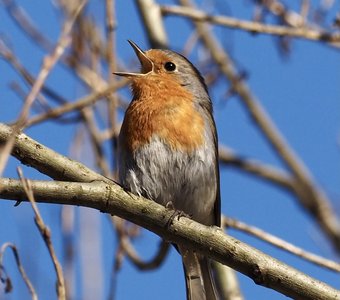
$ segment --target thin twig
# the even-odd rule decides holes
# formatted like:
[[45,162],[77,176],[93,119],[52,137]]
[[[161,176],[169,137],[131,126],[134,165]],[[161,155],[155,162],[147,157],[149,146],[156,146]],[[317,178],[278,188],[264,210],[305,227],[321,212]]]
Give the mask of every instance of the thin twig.
[[257,22],[248,21],[220,15],[210,15],[202,11],[188,7],[178,6],[161,6],[161,10],[163,14],[175,14],[173,15],[188,17],[195,21],[206,22],[231,28],[244,30],[253,33],[257,33],[274,35],[299,38],[322,42],[326,42],[333,46],[338,47],[340,46],[340,33],[338,32],[333,33],[331,32],[316,30],[305,27],[293,28],[285,26],[269,25]]
[[[114,84],[117,80],[113,73],[117,68],[116,44],[115,37],[116,20],[115,9],[115,0],[106,0],[106,23],[107,45],[106,49],[107,51],[108,64],[109,68],[108,79],[109,84]],[[113,134],[111,138],[112,160],[112,172],[113,178],[117,178],[117,159],[118,135],[114,134],[118,123],[117,119],[117,115],[118,99],[117,93],[112,93],[107,97],[108,111],[109,128]]]
[[[1,55],[17,73],[21,75],[24,80],[31,86],[33,85],[36,80],[32,74],[27,70],[19,60],[17,56],[14,53],[6,44],[4,40],[0,38],[0,57]],[[41,91],[55,101],[60,104],[64,104],[68,102],[65,98],[55,91],[45,85],[43,85],[41,89]]]
[[70,42],[70,38],[69,36],[73,25],[76,18],[81,11],[87,1],[82,1],[74,13],[74,15],[65,21],[60,37],[52,53],[52,54],[46,56],[43,60],[43,64],[34,84],[33,85],[31,91],[26,98],[24,106],[18,118],[17,125],[18,130],[25,126],[28,116],[30,108],[36,98],[49,74],[63,53]]
[[296,12],[292,10],[290,10],[281,2],[277,0],[265,0],[261,1],[254,0],[254,2],[256,1],[256,4],[260,5],[266,9],[266,11],[268,11],[275,16],[279,18],[278,22],[283,23],[289,25],[289,26],[297,28],[302,26],[306,24],[305,18]]
[[141,258],[135,249],[127,236],[124,236],[121,241],[121,245],[124,252],[129,259],[133,264],[136,267],[141,270],[150,270],[158,268],[164,261],[168,253],[170,248],[170,244],[167,242],[163,240],[160,242],[159,247],[157,252],[150,260],[146,261]]
[[106,159],[104,154],[104,150],[102,144],[102,140],[100,137],[99,131],[96,124],[94,119],[93,112],[89,107],[86,107],[82,109],[82,114],[84,119],[85,125],[88,130],[93,148],[97,166],[99,168],[100,172],[100,173],[109,178],[111,176],[109,167]]
[[61,207],[61,214],[60,216],[62,237],[63,257],[63,262],[65,282],[66,299],[76,299],[75,294],[74,281],[76,253],[75,246],[75,218],[75,212],[76,208],[72,206],[65,205]]
[[233,269],[227,266],[217,262],[213,261],[212,263],[214,268],[214,275],[216,272],[216,283],[218,291],[221,296],[223,295],[223,300],[244,300],[237,274]]
[[15,126],[13,126],[13,130],[14,134],[6,143],[1,150],[0,157],[0,176],[2,174],[12,149],[15,141],[14,137],[26,124],[29,114],[30,109],[37,96],[44,84],[44,83],[52,69],[59,59],[65,50],[65,49],[69,43],[69,36],[74,22],[77,16],[80,12],[84,6],[87,0],[82,1],[72,17],[65,22],[59,39],[52,53],[48,55],[43,59],[43,63],[42,67],[30,92],[25,100],[25,102],[16,122]]
[[317,265],[328,269],[336,272],[340,272],[340,264],[328,259],[322,257],[307,251],[271,234],[268,233],[254,226],[251,226],[237,220],[230,218],[222,217],[222,227],[230,227],[242,231],[258,238],[278,248],[286,251],[310,262]]
[[18,24],[20,28],[24,28],[28,35],[32,37],[32,39],[49,51],[53,51],[53,43],[49,40],[43,35],[41,33],[38,29],[38,26],[35,26],[29,16],[22,7],[21,7],[13,0],[2,0],[3,3],[8,12],[8,15]]
[[28,289],[30,294],[31,294],[32,300],[38,300],[38,297],[35,290],[26,273],[21,262],[20,258],[19,253],[15,245],[7,242],[3,244],[0,250],[0,280],[5,283],[5,291],[6,293],[11,291],[12,287],[11,281],[5,270],[3,262],[3,257],[5,252],[7,248],[11,249],[15,259],[16,263],[17,266],[21,275]]
[[[47,46],[52,44],[45,35],[36,28],[38,28],[28,16],[27,12],[25,11],[23,7],[18,6],[13,0],[4,0],[10,4],[11,9],[8,9],[9,16],[13,18],[13,19],[21,30],[33,41],[35,45],[39,45],[43,50],[48,51],[52,51],[52,47]],[[61,56],[61,62],[67,66],[68,66],[70,71],[74,73],[83,81],[88,85],[96,90],[99,89],[104,88],[104,84],[106,87],[106,81],[98,74],[83,63],[78,60],[79,53],[77,53],[72,56]],[[97,31],[93,30],[94,28],[93,24],[90,19],[86,24],[87,28],[91,31],[91,38],[98,38],[99,34]],[[104,47],[100,46],[99,48],[101,49]],[[41,38],[37,38],[38,35]]]
[[[75,114],[74,116],[60,116],[60,118],[56,119],[54,119],[55,122],[61,124],[59,125],[73,124],[77,123],[81,121],[81,116],[76,113]],[[39,104],[39,107],[33,107],[31,108],[36,110],[34,111],[38,111],[41,112],[42,109],[46,111],[48,111],[52,109],[50,105],[47,103],[47,99],[41,94],[39,94],[37,99],[40,101],[36,103]],[[11,82],[9,86],[20,99],[25,99],[26,95],[26,93],[18,82]]]
[[128,80],[120,80],[119,82],[109,85],[102,89],[98,91],[96,91],[89,95],[80,98],[74,101],[53,109],[47,112],[37,116],[33,117],[27,121],[26,126],[31,126],[49,119],[57,118],[64,114],[81,109],[87,106],[92,105],[102,98],[115,91],[127,85]]
[[246,172],[254,175],[271,183],[274,183],[284,188],[288,189],[288,191],[295,192],[294,180],[287,173],[269,165],[239,156],[225,146],[219,146],[219,158],[221,163],[230,166],[234,167]]
[[138,11],[140,14],[144,24],[144,27],[147,32],[148,41],[152,48],[167,48],[168,42],[167,35],[165,29],[161,12],[160,7],[154,0],[137,0],[135,2],[138,7]]
[[51,238],[51,232],[49,228],[45,225],[35,201],[33,191],[31,184],[29,180],[23,177],[23,173],[20,167],[18,167],[17,170],[22,184],[28,199],[32,206],[35,216],[35,222],[46,245],[54,266],[56,272],[57,278],[57,292],[58,300],[66,300],[65,282],[61,266],[55,253]]
[[[142,259],[139,255],[131,242],[131,238],[135,237],[139,232],[139,230],[135,230],[131,233],[131,230],[126,230],[128,222],[126,220],[116,217],[110,217],[111,223],[116,230],[118,241],[119,239],[120,248],[119,250],[123,256],[126,256],[138,269],[143,270],[151,270],[156,268],[160,266],[163,262],[169,251],[170,245],[169,243],[163,240],[160,242],[158,250],[156,254],[150,260],[146,261]],[[137,229],[140,228],[133,224]]]

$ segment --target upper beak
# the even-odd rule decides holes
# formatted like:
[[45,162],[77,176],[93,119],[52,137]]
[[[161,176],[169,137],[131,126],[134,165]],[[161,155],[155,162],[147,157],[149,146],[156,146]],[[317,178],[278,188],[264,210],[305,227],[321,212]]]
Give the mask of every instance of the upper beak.
[[131,45],[137,56],[140,62],[141,66],[141,71],[140,73],[120,72],[113,72],[113,74],[120,76],[130,77],[143,76],[148,73],[152,71],[153,71],[154,66],[152,61],[146,56],[145,52],[136,45],[133,41],[129,40],[128,41],[130,45]]

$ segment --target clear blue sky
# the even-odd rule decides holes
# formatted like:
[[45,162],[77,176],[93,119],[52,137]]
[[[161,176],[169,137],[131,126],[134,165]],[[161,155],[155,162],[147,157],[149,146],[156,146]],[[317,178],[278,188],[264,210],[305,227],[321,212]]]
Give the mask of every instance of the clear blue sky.
[[[340,87],[340,65],[339,52],[333,48],[308,41],[296,40],[292,42],[291,54],[284,59],[277,50],[276,39],[271,36],[253,35],[244,32],[218,28],[216,33],[237,63],[239,69],[247,72],[249,86],[295,151],[309,168],[317,182],[327,192],[337,212],[339,211],[340,185],[340,107],[339,103]],[[224,214],[263,229],[305,249],[336,260],[330,246],[311,218],[305,214],[291,195],[268,184],[230,168],[222,167],[221,174],[222,210]],[[114,250],[117,245],[107,217],[97,211],[75,208],[75,215],[76,233],[77,267],[82,261],[83,269],[77,269],[77,274],[87,272],[77,280],[77,299],[107,299]],[[30,206],[24,203],[14,209],[13,202],[0,201],[0,244],[10,241],[18,246],[24,266],[37,289],[40,299],[56,299],[54,288],[55,275],[44,245],[35,227]],[[238,153],[279,167],[283,167],[249,117],[238,99],[234,97],[226,101],[223,97],[228,87],[222,79],[211,93],[214,103],[219,139]],[[164,264],[157,271],[139,272],[127,261],[123,262],[122,270],[118,273],[116,299],[185,299],[184,280],[180,258],[176,251],[172,249]],[[138,69],[137,65],[130,64],[135,55],[126,40],[131,39],[144,49],[149,48],[133,1],[117,1],[117,16],[118,20],[117,39],[119,57],[132,69]],[[23,64],[34,74],[38,73],[44,53],[22,34],[0,5],[0,35],[8,41]],[[305,262],[246,235],[230,230],[231,235],[288,264],[335,287],[339,286],[338,275]],[[26,132],[33,138],[61,153],[70,156],[70,145],[75,134],[75,127],[47,123],[30,129]],[[26,86],[4,61],[0,59],[0,122],[14,121],[23,102],[7,86],[13,81],[19,81],[22,87]],[[58,36],[60,20],[48,2],[32,3],[18,1],[29,13],[41,30],[53,40]],[[60,65],[52,72],[46,84],[55,87],[68,99],[72,100],[88,92]],[[180,52],[190,32],[189,24],[178,17],[168,17],[166,23],[171,48]],[[60,205],[39,205],[45,221],[51,228],[58,255],[62,262],[62,247],[60,223]],[[286,299],[283,295],[256,285],[247,277],[239,275],[241,286],[246,299]],[[0,299],[28,299],[28,294],[17,273],[11,254],[6,253],[5,265],[13,280],[14,290],[12,295],[4,296],[0,290]],[[155,235],[143,230],[135,242],[136,247],[146,257],[151,257],[157,247],[159,240]],[[251,13],[247,2],[238,1],[228,6],[224,5],[223,11],[236,17],[249,18]],[[97,20],[103,20],[104,9],[102,1],[94,1],[87,10]],[[17,177],[15,169],[19,163],[12,158],[5,172],[6,177]],[[25,176],[35,179],[47,179],[35,170],[24,167]],[[93,168],[90,154],[82,153],[82,162]],[[190,58],[195,63],[196,54]]]

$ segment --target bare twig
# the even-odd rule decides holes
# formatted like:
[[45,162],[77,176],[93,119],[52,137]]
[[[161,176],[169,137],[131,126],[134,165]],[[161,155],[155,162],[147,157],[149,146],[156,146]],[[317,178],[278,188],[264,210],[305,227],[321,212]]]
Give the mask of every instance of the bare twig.
[[29,16],[22,8],[23,7],[18,6],[14,0],[2,0],[8,12],[8,15],[12,17],[15,22],[20,26],[18,27],[24,28],[28,35],[39,44],[49,51],[53,51],[53,43],[40,33],[37,26],[35,26]]
[[217,288],[223,300],[243,300],[244,298],[240,289],[240,286],[239,281],[237,277],[237,273],[231,268],[215,261],[213,261],[214,271],[216,274],[216,280]]
[[125,220],[120,218],[116,217],[111,217],[111,224],[115,227],[120,246],[118,247],[120,248],[117,254],[118,256],[116,260],[118,261],[120,260],[119,256],[126,256],[138,269],[143,270],[151,270],[156,268],[160,266],[163,262],[169,252],[170,244],[164,240],[160,241],[159,247],[157,253],[148,261],[143,260],[139,255],[131,242],[131,238],[135,237],[139,232],[139,227],[133,224],[136,229],[131,232],[131,230],[127,230],[127,226],[125,226],[129,223]]
[[274,183],[284,188],[288,189],[288,191],[295,192],[294,180],[285,172],[271,166],[252,160],[241,157],[234,153],[229,149],[220,145],[219,150],[219,158],[221,163],[237,168],[243,171],[247,172],[267,181],[270,183]]
[[277,0],[264,0],[258,1],[256,0],[258,5],[262,6],[272,14],[278,17],[280,21],[280,23],[288,24],[289,26],[297,28],[302,26],[306,24],[306,22],[303,16],[292,10],[290,10],[281,2]]
[[[24,66],[19,60],[17,56],[11,50],[6,44],[4,40],[0,38],[0,56],[2,56],[16,72],[21,75],[24,80],[31,86],[33,85],[36,80],[33,76]],[[50,97],[58,103],[61,104],[67,103],[68,101],[58,93],[45,85],[43,85],[41,89],[41,91],[45,94]]]
[[231,28],[244,30],[253,33],[258,33],[290,37],[301,38],[321,42],[319,41],[326,42],[333,46],[340,47],[340,33],[336,32],[335,33],[311,29],[306,27],[297,28],[293,28],[285,26],[269,25],[261,23],[243,20],[226,16],[210,15],[202,11],[188,7],[176,6],[162,6],[161,10],[163,14],[174,14],[178,16],[184,16],[190,18],[195,21],[206,22]]
[[57,278],[57,292],[58,300],[66,300],[65,282],[61,266],[58,260],[52,243],[50,230],[44,223],[37,206],[35,201],[31,184],[29,180],[23,177],[22,169],[18,166],[18,173],[24,190],[32,206],[35,216],[35,222],[45,243],[47,247],[53,263],[56,272]]
[[97,165],[100,171],[100,173],[107,177],[111,176],[109,167],[106,159],[104,153],[104,149],[103,149],[100,137],[99,131],[96,125],[93,114],[93,113],[94,112],[87,107],[82,109],[82,114],[85,120],[85,124],[88,130],[90,137],[92,146],[93,146],[96,162]]
[[305,24],[308,17],[308,16],[310,9],[310,1],[308,0],[303,0],[301,4],[300,14],[298,15],[300,15],[302,20],[303,20],[303,24]]
[[152,48],[167,48],[168,43],[167,36],[164,25],[163,26],[163,21],[160,8],[158,4],[156,4],[154,0],[137,0],[136,3],[139,9],[138,10],[141,15],[147,34],[149,42]]
[[17,124],[17,128],[20,129],[25,126],[28,116],[30,107],[40,91],[44,83],[52,69],[59,59],[64,52],[70,41],[69,36],[72,29],[73,24],[77,16],[85,5],[86,1],[82,1],[82,3],[78,7],[73,16],[64,23],[62,31],[59,39],[52,53],[44,58],[42,67],[37,77],[35,82],[32,87],[31,91],[28,95],[25,101],[25,104],[18,118]]
[[[38,28],[28,16],[23,7],[18,6],[13,0],[4,0],[10,3],[10,6],[15,8],[8,10],[9,14],[17,24],[22,31],[36,44],[37,44],[43,49],[50,52],[53,48],[48,46],[52,42],[48,42],[48,39],[36,28]],[[92,87],[96,87],[100,89],[106,83],[101,76],[79,61],[78,57],[80,53],[76,53],[77,58],[74,62],[74,57],[61,57],[61,62],[62,62],[69,67],[70,71],[78,75],[79,79],[83,80],[86,84]],[[86,24],[89,29],[93,31],[93,25],[89,22]],[[98,37],[97,32],[93,32],[92,37],[94,36]],[[37,35],[41,37],[37,39]],[[34,30],[30,29],[34,28]],[[72,13],[73,16],[73,10]]]
[[164,260],[167,255],[170,248],[170,244],[167,242],[163,240],[160,243],[157,253],[148,261],[146,261],[142,259],[134,248],[130,241],[130,239],[126,236],[125,235],[122,239],[121,244],[125,254],[126,254],[129,259],[138,269],[143,270],[150,270],[158,268],[164,261]]
[[295,255],[310,262],[320,266],[336,272],[340,272],[340,264],[325,258],[319,256],[302,249],[277,237],[262,230],[254,226],[250,226],[244,223],[234,219],[223,217],[222,220],[222,227],[230,227],[247,233],[275,246],[276,247],[286,251]]
[[63,259],[64,275],[65,279],[66,299],[74,299],[75,297],[74,292],[75,294],[74,281],[75,281],[74,274],[75,261],[76,255],[74,241],[75,230],[74,226],[75,220],[75,213],[76,207],[66,205],[61,207],[61,229],[62,233]]
[[14,144],[14,137],[26,124],[30,109],[33,103],[44,84],[44,83],[53,67],[57,62],[63,53],[69,42],[69,35],[71,31],[74,21],[76,17],[82,9],[86,2],[87,1],[83,1],[81,5],[80,4],[73,16],[65,22],[59,39],[52,53],[44,58],[42,67],[30,92],[25,100],[25,102],[16,122],[15,126],[13,128],[13,137],[9,139],[5,145],[4,145],[0,154],[0,176],[2,174]]
[[[61,116],[58,118],[53,120],[57,123],[61,124],[61,125],[78,123],[83,118],[77,114],[74,115],[76,116]],[[17,82],[13,82],[10,84],[10,88],[17,94],[19,98],[24,99],[25,99],[26,95],[25,91],[22,88]],[[52,109],[50,105],[47,103],[43,102],[43,104],[40,100],[39,104],[44,107],[42,108],[46,111],[48,111]],[[38,98],[38,100],[40,96],[43,96],[39,94]],[[41,112],[41,109],[39,109],[39,112]]]
[[0,251],[0,280],[5,282],[5,291],[6,293],[11,291],[12,287],[11,281],[8,275],[6,274],[3,262],[3,257],[5,252],[8,247],[12,250],[17,266],[22,277],[28,289],[30,294],[31,294],[32,300],[38,300],[38,297],[33,286],[28,277],[21,263],[19,253],[15,245],[11,243],[4,243],[1,248]]
[[87,95],[73,102],[70,102],[66,104],[51,110],[43,114],[33,117],[26,122],[27,126],[31,126],[38,123],[42,122],[45,120],[50,119],[57,118],[64,114],[81,109],[87,106],[93,105],[97,101],[109,94],[127,85],[127,80],[120,80],[119,82],[109,85],[104,88],[89,95]]
[[[108,81],[111,85],[116,82],[116,77],[112,74],[117,68],[117,59],[116,52],[115,33],[116,24],[115,5],[115,0],[106,0],[106,18],[107,40],[107,54],[109,69],[108,77]],[[117,118],[118,97],[117,93],[112,93],[107,97],[108,101],[108,113],[109,127],[112,133],[111,142],[112,154],[112,172],[113,178],[117,178],[117,157],[118,137],[115,133],[116,128],[118,123]]]

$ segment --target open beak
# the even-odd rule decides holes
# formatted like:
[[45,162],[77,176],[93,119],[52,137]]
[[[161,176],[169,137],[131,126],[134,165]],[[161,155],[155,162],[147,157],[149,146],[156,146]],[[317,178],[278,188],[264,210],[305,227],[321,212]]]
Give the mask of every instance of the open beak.
[[154,66],[152,61],[146,56],[145,52],[136,45],[133,41],[129,40],[128,41],[130,45],[131,45],[137,56],[140,62],[141,66],[141,71],[140,73],[120,72],[113,72],[113,74],[120,76],[128,77],[132,77],[143,76],[148,73],[152,71],[153,71]]

